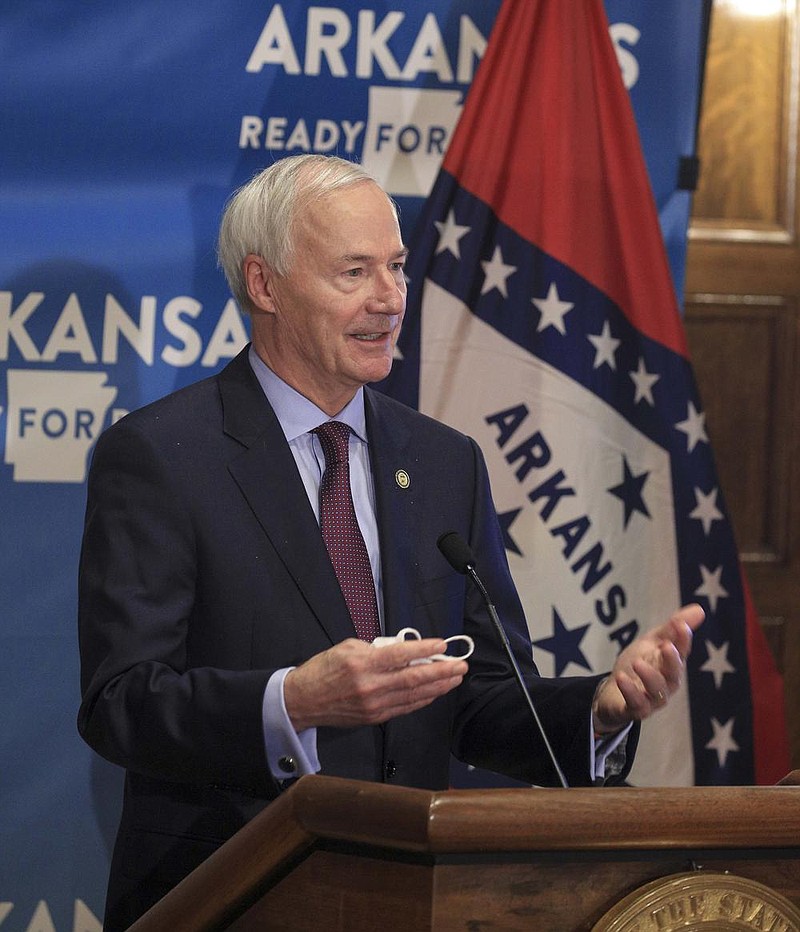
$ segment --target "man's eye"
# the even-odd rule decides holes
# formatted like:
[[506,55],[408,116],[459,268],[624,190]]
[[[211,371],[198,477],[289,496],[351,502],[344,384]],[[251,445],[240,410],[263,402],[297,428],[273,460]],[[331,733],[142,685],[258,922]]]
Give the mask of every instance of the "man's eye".
[[358,277],[362,272],[362,268],[354,268],[346,271],[346,275],[350,277]]

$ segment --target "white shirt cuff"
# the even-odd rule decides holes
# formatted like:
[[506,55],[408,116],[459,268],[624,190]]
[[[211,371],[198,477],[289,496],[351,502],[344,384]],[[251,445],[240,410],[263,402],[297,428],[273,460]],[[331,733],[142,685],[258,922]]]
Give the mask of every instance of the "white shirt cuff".
[[[633,723],[628,724],[624,729],[607,737],[595,738],[591,720],[590,722],[590,775],[593,783],[599,783],[608,777],[620,772],[625,761],[625,752],[624,745]],[[619,754],[613,755],[618,748]],[[613,760],[608,761],[614,755]]]
[[267,761],[272,776],[280,781],[296,778],[306,774],[318,772],[321,768],[317,754],[317,728],[309,728],[299,733],[294,730],[286,710],[284,699],[284,679],[294,667],[277,670],[270,678],[265,689],[262,706],[263,729]]

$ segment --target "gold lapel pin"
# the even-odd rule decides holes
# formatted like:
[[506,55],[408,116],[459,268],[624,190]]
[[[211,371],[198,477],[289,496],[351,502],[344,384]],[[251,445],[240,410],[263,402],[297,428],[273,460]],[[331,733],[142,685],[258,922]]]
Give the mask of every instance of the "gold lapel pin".
[[395,480],[399,488],[404,490],[409,488],[411,482],[409,474],[404,469],[398,469],[395,474]]

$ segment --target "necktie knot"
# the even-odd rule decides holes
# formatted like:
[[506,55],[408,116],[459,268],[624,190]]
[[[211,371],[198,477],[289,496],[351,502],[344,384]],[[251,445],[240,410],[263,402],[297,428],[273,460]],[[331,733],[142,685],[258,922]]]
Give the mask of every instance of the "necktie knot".
[[326,465],[345,464],[349,462],[349,440],[351,429],[348,425],[337,421],[328,421],[316,428],[314,432],[319,438],[325,457]]

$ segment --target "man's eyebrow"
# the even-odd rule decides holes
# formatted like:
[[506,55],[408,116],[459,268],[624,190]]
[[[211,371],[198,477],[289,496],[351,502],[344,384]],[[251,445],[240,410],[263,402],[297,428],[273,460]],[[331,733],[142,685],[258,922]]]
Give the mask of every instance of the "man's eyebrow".
[[[359,262],[365,262],[374,261],[375,256],[370,254],[346,254],[341,257],[340,261],[344,263]],[[404,258],[409,255],[409,248],[404,246],[391,256],[392,261],[393,260]]]

